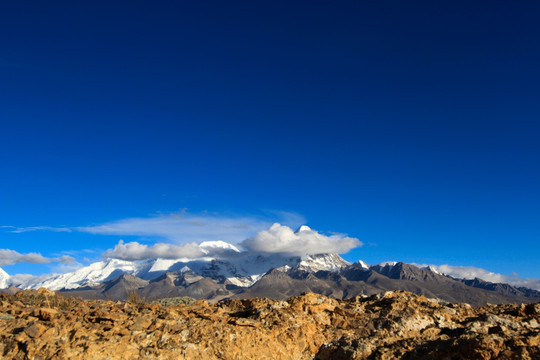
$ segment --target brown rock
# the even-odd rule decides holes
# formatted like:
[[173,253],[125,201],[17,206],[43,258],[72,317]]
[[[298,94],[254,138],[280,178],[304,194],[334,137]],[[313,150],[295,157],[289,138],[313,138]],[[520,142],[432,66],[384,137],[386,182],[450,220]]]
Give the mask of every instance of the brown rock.
[[[202,300],[191,305],[169,307],[115,303],[103,301],[71,301],[69,310],[43,307],[46,302],[35,297],[36,290],[5,298],[3,305],[12,319],[0,322],[0,358],[11,359],[37,358],[50,359],[175,359],[179,358],[192,359],[389,359],[403,358],[414,359],[454,358],[459,359],[540,359],[540,316],[535,305],[492,305],[481,308],[473,308],[464,304],[447,304],[402,291],[394,291],[367,298],[358,297],[350,300],[337,300],[315,294],[307,294],[280,301],[264,299],[228,300],[214,305]],[[59,295],[51,305],[57,304],[62,300]]]
[[44,321],[50,321],[54,319],[54,318],[58,313],[58,311],[54,309],[48,308],[40,308],[34,310],[33,315]]
[[139,317],[134,320],[133,324],[129,326],[129,330],[134,331],[141,331],[145,330],[152,324],[152,320],[148,317]]
[[33,323],[25,328],[24,331],[30,338],[37,338],[41,336],[41,334],[47,329],[42,325],[37,323]]
[[41,295],[51,297],[57,296],[55,292],[45,288],[39,288],[37,291],[38,294]]

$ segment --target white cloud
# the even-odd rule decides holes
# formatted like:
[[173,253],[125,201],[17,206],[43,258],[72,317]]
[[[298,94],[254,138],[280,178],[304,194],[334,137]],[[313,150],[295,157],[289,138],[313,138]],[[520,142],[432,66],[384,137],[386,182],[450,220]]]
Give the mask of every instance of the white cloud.
[[269,253],[277,253],[293,255],[304,255],[324,253],[343,253],[347,252],[353,248],[363,245],[358,239],[341,235],[326,236],[312,230],[307,227],[303,227],[301,231],[294,232],[290,227],[275,223],[267,230],[260,231],[254,236],[243,241],[241,245],[247,249],[254,252]]
[[[197,244],[202,242],[223,241],[233,244],[240,244],[249,251],[264,253],[277,253],[299,255],[334,252],[343,253],[363,244],[357,239],[338,234],[328,236],[320,234],[310,229],[295,233],[289,226],[298,226],[306,220],[300,215],[293,212],[274,211],[264,210],[265,216],[227,216],[216,214],[189,214],[184,211],[177,213],[159,215],[148,217],[128,218],[90,226],[63,228],[56,228],[45,226],[36,226],[24,228],[5,226],[10,232],[45,231],[62,231],[81,232],[104,235],[135,236],[142,238],[142,242],[120,242],[112,249],[107,250],[102,256],[127,260],[139,260],[158,257],[171,259],[184,257],[191,258],[204,256],[204,252]],[[55,262],[72,263],[73,267],[80,266],[73,258],[65,256],[60,258],[46,258],[38,254],[27,254],[19,257],[5,253],[4,264],[26,261],[46,263]],[[288,225],[271,224],[270,218],[278,219]],[[155,244],[144,245],[144,241],[151,241]]]
[[173,259],[182,258],[196,258],[204,256],[204,254],[199,245],[193,243],[181,245],[177,245],[165,243],[159,243],[149,246],[135,242],[124,243],[121,239],[118,244],[112,249],[106,251],[103,256],[107,258],[113,258],[132,261],[153,258]]
[[[338,234],[330,236],[323,235],[306,227],[302,227],[302,231],[295,232],[289,227],[275,223],[267,230],[260,231],[252,237],[246,239],[241,244],[246,250],[258,253],[277,253],[289,255],[301,255],[325,253],[344,253],[357,246],[361,246],[361,242],[357,239]],[[222,253],[206,246],[204,250],[196,243],[178,245],[160,242],[150,246],[136,242],[125,242],[121,240],[114,248],[106,251],[103,256],[107,258],[114,258],[133,261],[154,258],[176,259],[181,258],[197,258],[205,256],[227,256],[231,254]]]
[[67,264],[72,263],[76,260],[73,257],[65,255],[58,257],[49,258],[45,257],[39,253],[30,253],[22,254],[16,251],[9,249],[0,249],[0,266],[9,265],[26,262],[30,263],[43,264],[47,264],[53,262],[65,263]]
[[219,240],[230,242],[236,242],[253,235],[261,229],[266,228],[272,223],[265,219],[254,217],[230,217],[215,215],[194,215],[182,213],[169,214],[146,218],[130,218],[111,222],[99,225],[74,228],[78,231],[95,234],[129,236],[154,237],[161,238],[176,243],[186,243]]
[[[540,279],[532,278],[520,278],[517,274],[507,275],[491,272],[481,268],[470,266],[453,266],[445,264],[443,265],[429,265],[439,272],[443,274],[462,279],[471,279],[478,278],[488,282],[499,283],[506,283],[514,286],[531,288],[532,289],[540,290]],[[428,265],[418,265],[424,267]]]
[[67,255],[61,255],[63,256],[52,258],[51,259],[52,261],[68,265],[72,265],[76,263],[75,258],[71,256]]
[[38,253],[33,253],[21,254],[16,251],[8,249],[0,249],[0,266],[5,265],[13,265],[11,264],[26,262],[43,264],[50,263],[50,259],[47,258]]

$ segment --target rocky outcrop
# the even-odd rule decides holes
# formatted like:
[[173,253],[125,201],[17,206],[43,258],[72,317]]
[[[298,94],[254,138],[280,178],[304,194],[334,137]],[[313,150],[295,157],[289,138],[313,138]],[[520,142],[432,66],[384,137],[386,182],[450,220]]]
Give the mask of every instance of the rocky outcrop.
[[84,301],[62,297],[44,289],[20,291],[16,295],[0,294],[0,358],[7,359],[312,359],[540,359],[540,303],[524,305],[490,305],[478,309],[466,304],[452,304],[401,291],[388,292],[370,297],[356,297],[345,300],[338,300],[312,293],[275,301],[257,298],[238,300],[228,300],[214,304],[201,300],[189,305],[164,306],[156,304],[103,301]]

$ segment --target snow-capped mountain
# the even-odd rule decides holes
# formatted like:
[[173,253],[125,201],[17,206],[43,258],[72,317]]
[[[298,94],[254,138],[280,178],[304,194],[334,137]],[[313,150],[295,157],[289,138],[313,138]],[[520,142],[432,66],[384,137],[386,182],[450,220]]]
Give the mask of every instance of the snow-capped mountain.
[[211,256],[231,254],[240,253],[241,251],[235,246],[226,242],[222,241],[205,241],[199,245],[202,250],[206,255]]
[[[398,264],[398,262],[394,261],[387,261],[380,263],[376,265],[369,266],[362,261],[358,261],[369,269],[373,268],[374,269],[381,269],[385,267],[389,268],[388,269],[392,268]],[[414,265],[421,269],[426,270],[428,270],[436,274],[441,275],[446,275],[437,269],[437,267],[433,265],[420,265],[415,263],[411,264]],[[456,278],[464,278],[466,277],[453,276]]]
[[94,263],[69,273],[53,275],[49,278],[38,282],[34,282],[30,279],[27,283],[21,284],[20,287],[25,288],[36,288],[44,287],[52,290],[69,289],[73,289],[85,286],[89,286],[113,279],[125,273],[133,275],[136,271],[138,267],[134,262],[115,259],[110,259]]
[[[231,244],[221,241],[210,241],[199,244],[206,256],[196,259],[183,258],[179,259],[152,259],[137,261],[130,261],[114,259],[108,259],[94,263],[69,273],[61,274],[54,274],[48,277],[30,277],[23,282],[15,285],[21,288],[36,288],[44,287],[52,290],[73,289],[96,285],[116,278],[123,274],[132,275],[144,280],[151,281],[167,273],[191,271],[198,276],[209,278],[223,284],[230,284],[245,288],[254,284],[273,268],[285,272],[295,269],[313,272],[322,271],[338,272],[351,264],[336,254],[323,254],[300,256],[286,256],[279,254],[269,254],[265,255],[243,251]],[[379,272],[389,272],[398,262],[390,261],[370,266],[360,259],[358,263],[364,271],[373,270]],[[0,288],[6,288],[11,284],[9,275],[0,268]],[[296,231],[309,231],[309,227],[303,227]],[[434,269],[428,268],[433,272],[437,273]]]
[[[229,256],[220,258],[207,256],[196,260],[182,259],[171,260],[155,259],[134,262],[110,259],[95,263],[67,274],[56,275],[40,280],[28,281],[20,287],[27,288],[46,287],[53,290],[77,290],[64,293],[91,298],[114,299],[127,299],[127,288],[131,289],[136,284],[137,291],[147,298],[186,296],[217,301],[226,298],[267,297],[280,299],[306,292],[319,292],[340,298],[344,297],[372,295],[386,290],[414,290],[427,296],[436,296],[446,301],[461,302],[465,301],[478,305],[488,302],[527,302],[540,300],[540,291],[513,287],[509,285],[484,282],[477,280],[461,280],[439,274],[429,267],[419,267],[411,264],[391,262],[370,266],[361,261],[351,265],[336,254],[325,254],[300,257],[296,256],[287,257],[279,254],[265,255],[246,252],[237,252],[229,248],[232,252]],[[5,272],[0,272],[3,279],[10,279]],[[5,281],[5,288],[12,281]],[[209,249],[208,255],[214,250]]]
[[307,255],[301,258],[301,260],[297,266],[300,269],[304,269],[314,271],[318,271],[322,270],[329,271],[338,271],[342,268],[346,266],[350,265],[350,263],[346,261],[337,254],[319,254],[315,255]]
[[10,284],[9,283],[10,277],[4,270],[0,268],[0,289],[8,288]]
[[[265,253],[251,251],[223,241],[205,241],[198,245],[204,255],[196,259],[188,258],[168,259],[158,258],[136,261],[131,261],[115,259],[105,259],[69,273],[35,277],[30,276],[24,277],[18,276],[18,281],[16,285],[22,288],[34,288],[45,287],[53,290],[68,289],[74,289],[99,284],[113,279],[123,274],[133,275],[143,280],[151,281],[169,272],[176,272],[184,268],[192,271],[196,274],[213,280],[220,284],[230,284],[241,287],[251,286],[272,269],[281,269],[285,271],[293,268],[315,272],[322,270],[337,272],[342,268],[351,265],[336,254],[324,254],[300,256],[284,253]],[[297,229],[295,234],[304,234],[314,232],[309,227],[304,225]]]
[[362,269],[367,270],[371,269],[370,268],[370,266],[368,264],[361,260],[358,261],[358,262]]
[[388,267],[390,268],[395,266],[395,265],[399,263],[396,261],[384,261],[386,262],[382,262],[376,265],[373,266],[377,266],[384,267]]
[[192,271],[196,274],[213,279],[221,283],[227,283],[242,287],[247,287],[252,285],[273,268],[310,270],[315,272],[321,270],[338,271],[343,267],[351,265],[336,254],[326,254],[303,256],[285,256],[278,254],[263,255],[249,252],[241,252],[236,246],[220,241],[201,243],[201,247],[208,256],[197,259],[152,259],[140,261],[129,261],[114,259],[109,259],[94,263],[69,273],[53,275],[49,278],[36,280],[31,279],[18,286],[22,288],[35,288],[44,287],[52,290],[69,289],[91,286],[111,280],[123,274],[133,275],[145,280],[153,280],[167,272]]

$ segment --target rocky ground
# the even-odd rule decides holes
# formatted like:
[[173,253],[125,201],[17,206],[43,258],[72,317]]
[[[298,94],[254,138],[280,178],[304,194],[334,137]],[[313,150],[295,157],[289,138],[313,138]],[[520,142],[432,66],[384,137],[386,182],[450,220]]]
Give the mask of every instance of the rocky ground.
[[357,297],[346,300],[337,300],[311,293],[279,301],[255,298],[246,300],[232,300],[211,304],[203,300],[190,304],[175,305],[151,304],[135,299],[130,302],[96,301],[83,301],[59,296],[44,289],[0,295],[0,359],[540,359],[540,303],[524,305],[491,305],[476,309],[466,304],[451,304],[401,291],[390,292],[365,298]]

